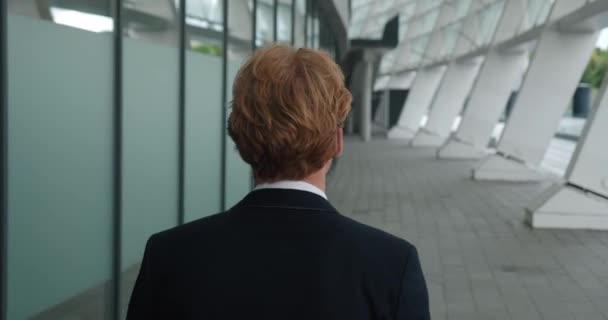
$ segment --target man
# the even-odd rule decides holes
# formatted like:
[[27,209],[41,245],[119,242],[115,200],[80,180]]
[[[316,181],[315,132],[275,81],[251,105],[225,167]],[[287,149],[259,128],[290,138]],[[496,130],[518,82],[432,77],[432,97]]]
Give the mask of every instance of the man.
[[341,71],[328,55],[311,49],[293,49],[286,46],[273,46],[256,52],[240,70],[234,83],[232,110],[229,120],[228,130],[241,156],[252,168],[257,187],[241,201],[228,211],[192,222],[152,236],[148,241],[139,275],[130,302],[127,319],[279,319],[283,320],[304,319],[429,319],[428,296],[416,249],[408,242],[340,215],[328,201],[325,192],[325,179],[333,158],[341,154],[343,146],[342,126],[350,107],[351,96],[345,87]]

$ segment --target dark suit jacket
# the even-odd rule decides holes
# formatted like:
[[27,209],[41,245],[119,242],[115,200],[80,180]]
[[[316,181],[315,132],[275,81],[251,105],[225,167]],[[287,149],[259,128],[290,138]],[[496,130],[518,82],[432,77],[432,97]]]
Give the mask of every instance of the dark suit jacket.
[[278,189],[265,189],[252,192],[229,211],[211,216],[153,235],[148,241],[139,275],[130,301],[127,320],[150,319],[274,319],[287,320],[342,319],[346,320],[369,319],[429,319],[428,295],[416,248],[402,239],[342,216],[322,197],[305,191]]

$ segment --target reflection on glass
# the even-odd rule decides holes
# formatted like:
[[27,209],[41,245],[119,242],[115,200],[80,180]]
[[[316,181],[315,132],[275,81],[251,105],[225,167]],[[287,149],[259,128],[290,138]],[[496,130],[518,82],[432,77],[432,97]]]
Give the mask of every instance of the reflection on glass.
[[295,29],[295,35],[294,44],[296,47],[300,47],[304,46],[305,42],[305,31],[304,27],[305,23],[306,5],[306,0],[295,0],[296,9],[295,16],[295,21],[294,25]]
[[178,44],[178,26],[177,11],[175,2],[163,0],[123,0],[123,35],[130,38],[139,39],[143,39],[154,42],[175,46]]
[[478,40],[479,46],[484,46],[490,44],[497,27],[503,7],[505,1],[499,1],[484,9],[478,17],[479,21],[480,19],[479,25]]
[[459,37],[462,25],[462,20],[452,24],[445,29],[443,37],[443,45],[440,57],[442,58],[446,58],[450,56],[454,50]]
[[399,16],[400,25],[399,32],[399,40],[404,39],[407,34],[408,26],[409,28],[409,22],[412,15],[414,14],[415,10],[415,3],[410,3],[403,5],[400,7]]
[[413,38],[418,37],[427,33],[431,32],[435,26],[437,19],[439,15],[439,9],[433,9],[419,16],[412,17],[411,28],[411,34],[408,35]]
[[437,11],[439,4],[443,1],[441,0],[425,0],[423,1],[418,1],[416,10],[419,14],[422,13],[426,12],[432,9]]
[[466,15],[468,11],[471,4],[472,0],[459,0],[456,5],[456,10],[455,15],[453,21],[461,19]]
[[106,16],[98,15],[74,10],[51,7],[51,15],[55,23],[85,30],[95,32],[111,32],[113,29],[113,19]]
[[539,11],[537,19],[535,24],[538,25],[544,23],[548,18],[554,1],[550,0],[546,1],[544,1],[542,6]]
[[530,27],[534,25],[543,6],[547,0],[527,0],[526,2],[525,0],[526,8],[526,27]]
[[[222,57],[223,25],[223,0],[186,0],[186,49],[206,55],[218,57]],[[179,0],[175,0],[176,5],[179,6]]]
[[[223,0],[186,0],[186,19],[196,19],[200,23],[206,22],[210,24],[217,24],[222,25],[223,17]],[[180,0],[175,0],[176,7],[179,7]]]
[[330,27],[329,27],[327,22],[321,15],[319,18],[319,45],[318,43],[319,48],[327,53],[335,60],[337,59],[337,46],[334,34]]
[[[133,281],[138,273],[146,242],[151,235],[176,225],[178,196],[176,186],[168,181],[178,181],[178,131],[179,71],[179,12],[174,1],[162,0],[125,0],[123,3],[122,86],[123,128],[123,164],[122,178],[123,185],[121,269],[124,275],[120,290],[128,295],[132,291]],[[126,305],[121,305],[122,314],[126,314]]]
[[318,11],[316,10],[314,11],[315,15],[313,21],[313,26],[312,43],[312,47],[317,49],[320,48],[320,20],[318,16]]
[[423,28],[422,26],[423,33],[432,31],[432,30],[435,25],[440,12],[440,9],[435,9],[426,14],[423,20]]
[[51,21],[57,24],[68,26],[79,29],[98,33],[109,32],[113,32],[113,19],[111,16],[111,10],[110,1],[106,0],[93,2],[89,1],[47,1],[25,0],[8,0],[7,5],[8,12],[39,19]]
[[292,14],[292,0],[278,0],[277,17],[277,41],[282,42],[291,43],[291,36]]
[[398,49],[394,49],[384,54],[381,60],[380,65],[380,73],[383,74],[391,72],[393,68],[396,56],[397,50]]
[[273,42],[274,34],[274,10],[273,8],[274,4],[274,0],[257,0],[256,17],[256,46],[261,47]]
[[551,9],[554,0],[526,0],[526,8],[524,16],[520,26],[518,30],[518,34],[522,33],[538,25],[544,23],[548,19]]
[[418,38],[413,40],[411,45],[409,49],[408,61],[407,62],[406,67],[410,68],[411,67],[416,67],[421,61],[425,53],[431,36],[427,34]]
[[306,46],[309,47],[313,47],[313,42],[314,34],[313,36],[314,28],[314,21],[315,9],[316,9],[315,5],[315,1],[309,0],[307,0],[307,7],[306,26],[307,30],[306,33],[307,37]]
[[[212,22],[222,26],[222,1],[196,0],[186,0],[187,15],[196,20],[194,24],[187,20],[186,37],[190,50],[186,50],[185,63],[185,155],[184,205],[185,221],[187,222],[221,211],[221,204],[222,154],[223,123],[222,80],[223,26],[219,31],[209,25],[205,26],[198,22],[205,21]],[[208,5],[213,2],[213,6]]]
[[[237,1],[229,0],[228,17],[228,26],[229,34],[227,46],[227,62],[227,76],[225,86],[226,101],[223,101],[222,110],[229,114],[233,80],[238,70],[252,51],[253,23],[251,5],[246,1]],[[250,168],[241,158],[232,140],[224,133],[227,144],[225,152],[226,165],[225,186],[225,207],[229,208],[238,202],[250,190],[251,184]],[[256,33],[256,38],[257,45],[264,45],[272,42],[273,34],[272,29],[273,23],[273,0],[257,0],[257,19],[258,29]],[[262,19],[259,14],[264,15]]]
[[500,0],[484,6],[467,18],[457,45],[456,54],[459,55],[471,52],[485,46],[489,45],[493,39],[503,8],[504,1]]

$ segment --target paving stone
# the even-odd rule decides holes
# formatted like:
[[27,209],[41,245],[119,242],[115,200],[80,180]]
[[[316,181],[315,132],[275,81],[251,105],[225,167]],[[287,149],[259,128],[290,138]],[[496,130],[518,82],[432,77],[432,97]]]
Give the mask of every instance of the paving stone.
[[429,288],[432,319],[515,319],[519,320],[554,319],[608,319],[608,232],[577,230],[533,230],[523,223],[524,207],[550,185],[550,181],[534,183],[479,182],[470,179],[470,171],[475,161],[436,160],[434,148],[408,148],[404,142],[380,140],[364,143],[351,139],[345,145],[345,152],[328,181],[328,195],[333,204],[346,215],[404,238],[417,246]]

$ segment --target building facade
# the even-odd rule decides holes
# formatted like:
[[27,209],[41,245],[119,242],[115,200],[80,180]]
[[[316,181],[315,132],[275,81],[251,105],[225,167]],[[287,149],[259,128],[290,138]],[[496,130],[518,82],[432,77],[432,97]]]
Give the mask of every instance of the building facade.
[[232,80],[244,59],[257,48],[276,42],[326,50],[335,57],[338,49],[329,20],[335,20],[323,1],[295,0],[8,0],[2,2],[2,206],[2,298],[1,319],[118,319],[123,317],[147,238],[153,233],[221,211],[233,205],[251,189],[252,181],[249,168],[240,158],[226,132],[225,121],[230,110]]

